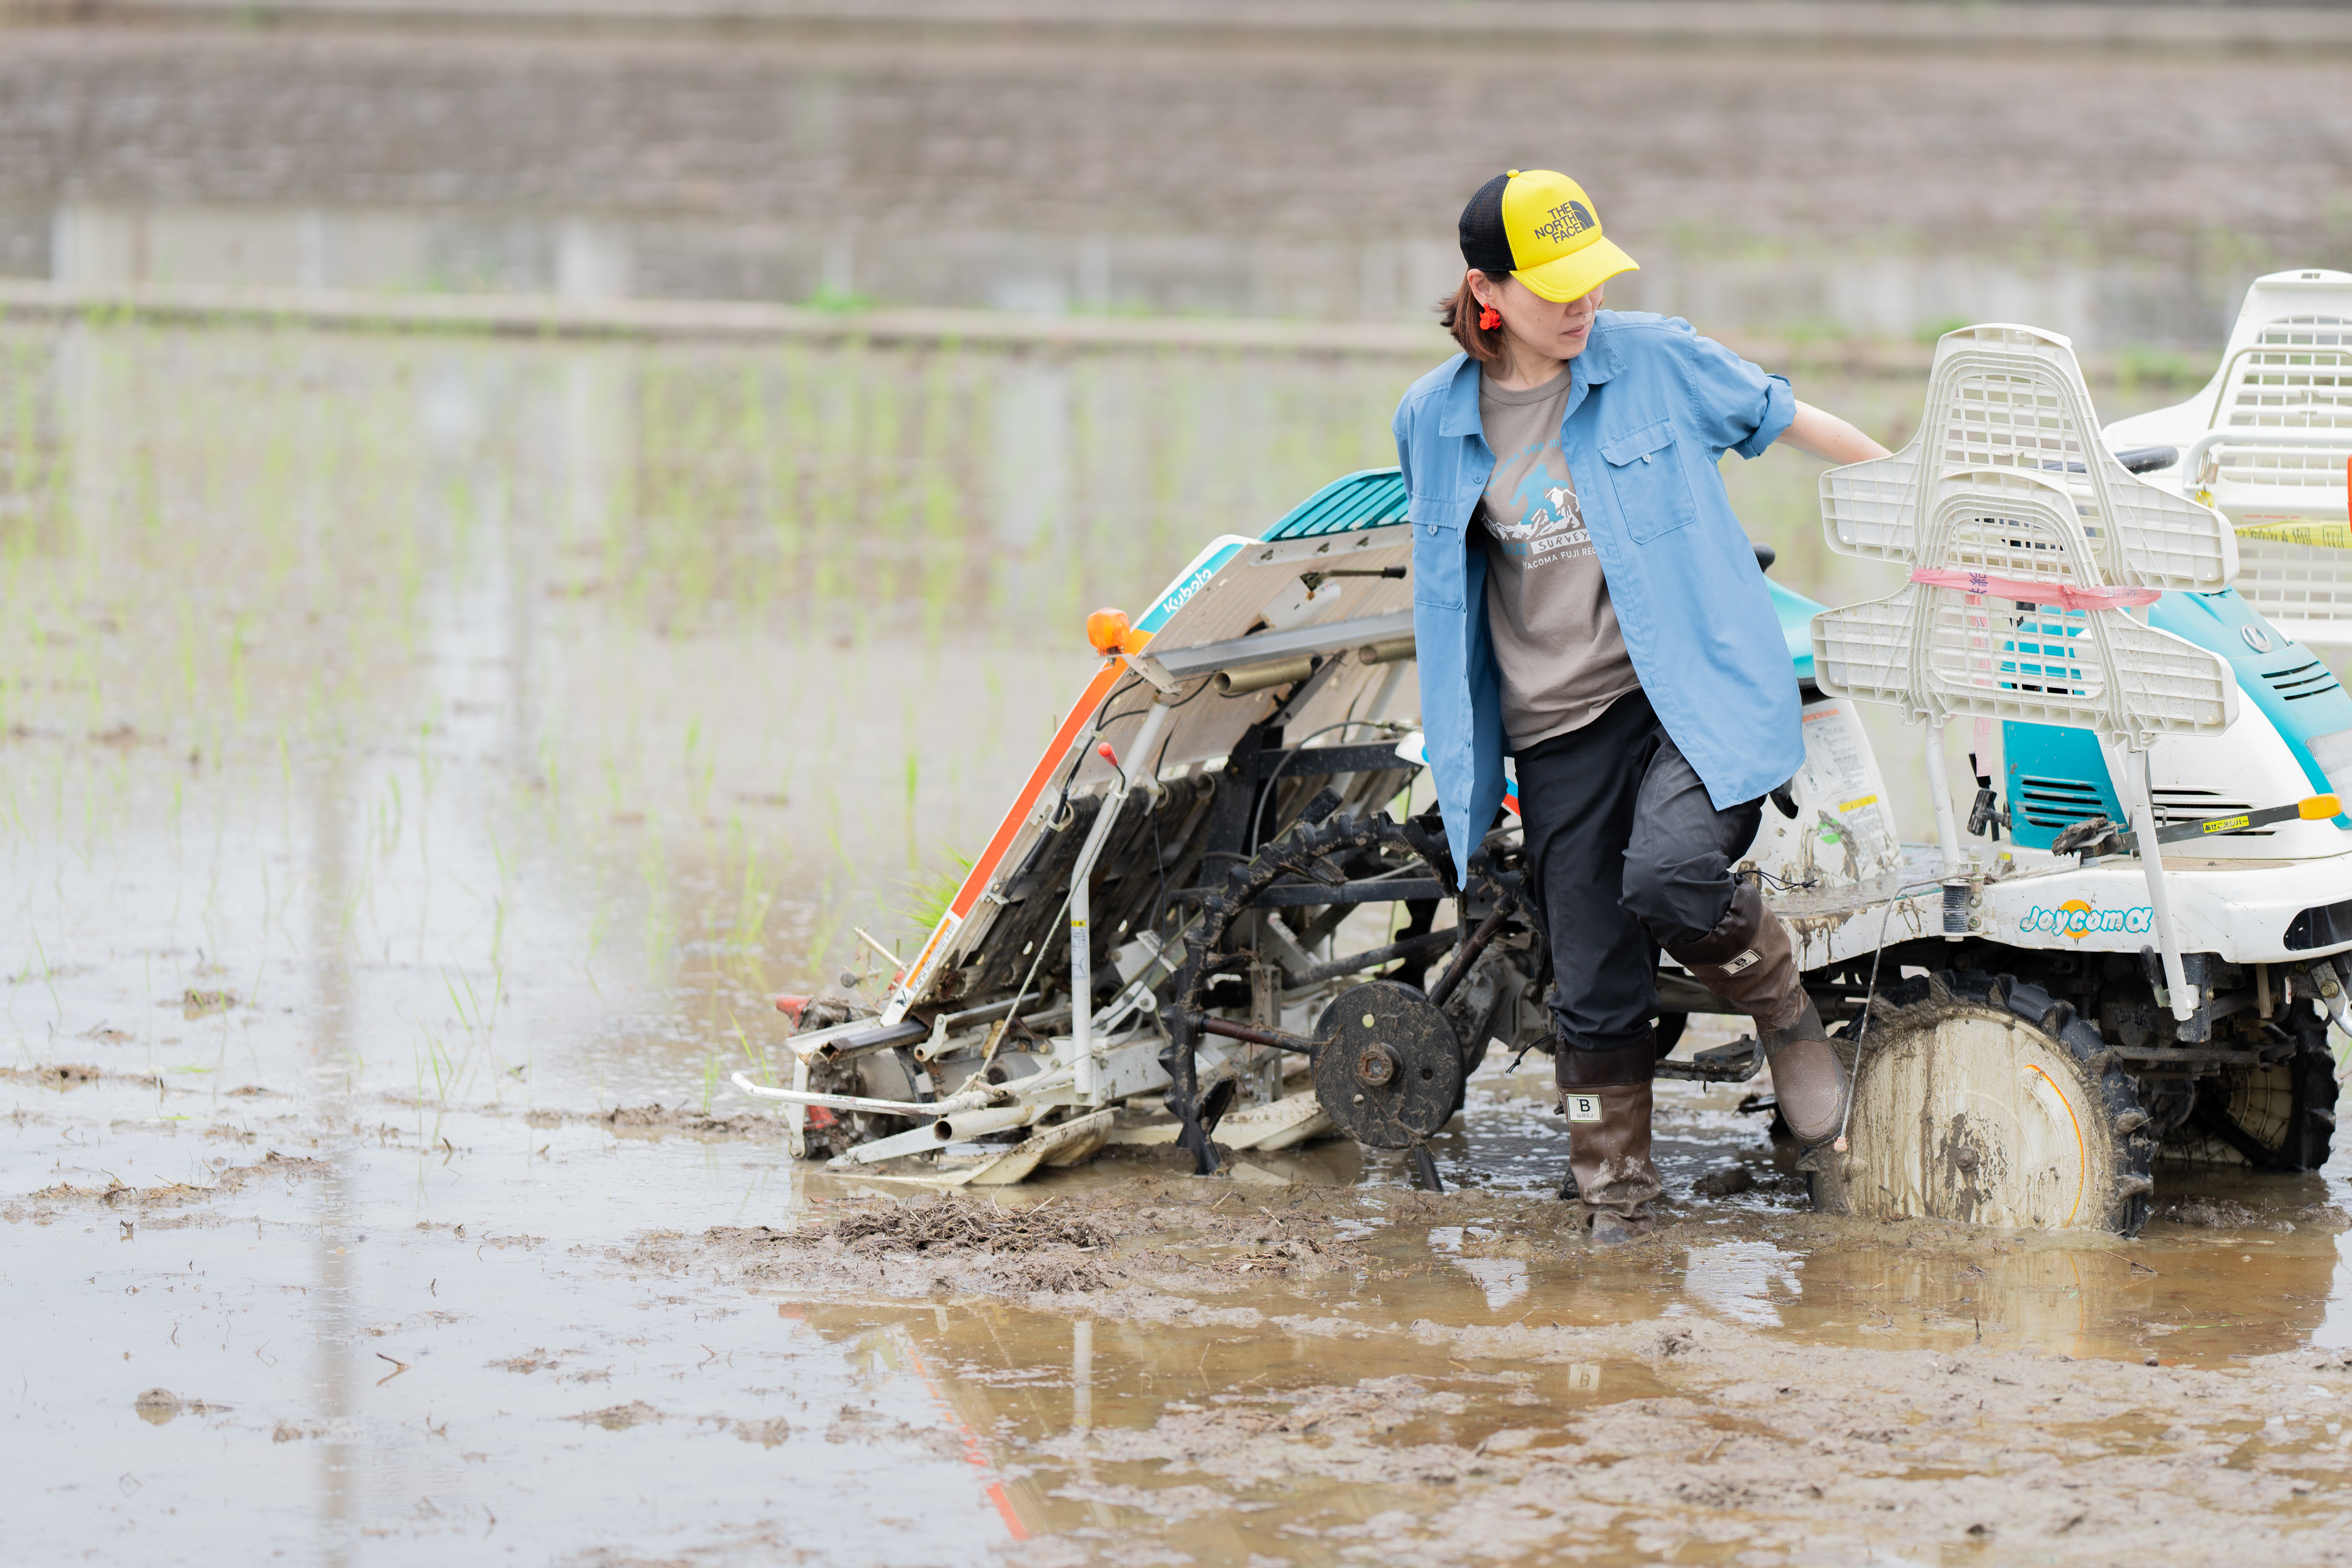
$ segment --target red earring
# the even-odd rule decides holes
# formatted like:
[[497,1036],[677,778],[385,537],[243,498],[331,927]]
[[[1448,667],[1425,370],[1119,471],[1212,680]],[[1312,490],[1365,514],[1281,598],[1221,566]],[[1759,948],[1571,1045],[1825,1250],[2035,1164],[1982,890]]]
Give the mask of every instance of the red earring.
[[1478,321],[1478,325],[1482,330],[1490,331],[1496,330],[1501,323],[1501,318],[1497,310],[1490,305],[1483,307]]

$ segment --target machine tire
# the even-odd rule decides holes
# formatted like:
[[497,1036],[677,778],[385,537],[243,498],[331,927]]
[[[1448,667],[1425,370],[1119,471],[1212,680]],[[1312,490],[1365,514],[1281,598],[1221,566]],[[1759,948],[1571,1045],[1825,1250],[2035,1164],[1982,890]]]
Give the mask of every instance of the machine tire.
[[2322,1046],[2270,1065],[2233,1067],[2197,1082],[2196,1101],[2184,1122],[2162,1138],[2158,1157],[2168,1163],[2243,1164],[2269,1173],[2307,1173],[2324,1166],[2331,1151],[2337,1091],[2334,1058]]
[[2154,1148],[2130,1079],[2115,1062],[2095,1028],[2039,986],[2005,975],[1947,972],[1911,979],[1883,992],[1866,1015],[1841,1029],[1840,1050],[1855,1071],[1847,1153],[1823,1147],[1805,1158],[1817,1209],[1875,1218],[1931,1218],[2026,1229],[2099,1229],[2136,1236],[2147,1221],[2152,1182],[2147,1171]]

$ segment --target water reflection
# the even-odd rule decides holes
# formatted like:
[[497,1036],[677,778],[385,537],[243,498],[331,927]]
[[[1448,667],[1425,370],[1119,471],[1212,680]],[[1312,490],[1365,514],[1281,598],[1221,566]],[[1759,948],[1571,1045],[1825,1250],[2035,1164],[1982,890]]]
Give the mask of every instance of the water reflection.
[[[1343,284],[1301,293],[1266,284],[1290,271],[1290,257],[1241,236],[969,235],[858,249],[823,231],[599,215],[467,216],[440,212],[221,205],[128,206],[77,203],[19,220],[20,244],[0,247],[0,273],[89,289],[154,283],[229,285],[280,289],[532,294],[585,302],[632,298],[902,304],[988,309],[1034,315],[1124,313],[1301,316],[1378,321],[1420,321],[1459,277],[1459,252],[1443,240],[1360,240],[1311,264],[1314,276]],[[2030,259],[1866,244],[1823,254],[1767,247],[1758,255],[1680,249],[1668,238],[1643,245],[1643,269],[1609,285],[1612,306],[1685,316],[1718,333],[1922,340],[1961,321],[2026,321],[2069,334],[2085,353],[2160,348],[2207,352],[2228,322],[2220,297],[2242,281],[2237,266],[2210,277],[2059,254]]]
[[[0,850],[30,896],[20,929],[76,953],[111,932],[105,986],[58,1005],[68,1033],[152,1013],[152,954],[179,974],[233,973],[248,997],[349,963],[351,1036],[331,1051],[352,1079],[475,1097],[526,1086],[637,1099],[701,1097],[713,1062],[764,1048],[767,988],[834,978],[860,924],[905,939],[921,878],[984,835],[1086,664],[1076,628],[1091,603],[1131,597],[1218,531],[1258,529],[1333,473],[1383,459],[1391,371],[1147,357],[1052,363],[1013,356],[577,348],[83,327],[0,333],[0,588],[13,680],[1,696],[5,785],[28,826]],[[289,1043],[243,1011],[217,1025],[274,1073]]]
[[1684,1289],[1692,1299],[1728,1320],[1749,1327],[1770,1328],[1781,1326],[1782,1317],[1772,1298],[1802,1295],[1799,1259],[1767,1242],[1728,1242],[1692,1247],[1685,1262]]

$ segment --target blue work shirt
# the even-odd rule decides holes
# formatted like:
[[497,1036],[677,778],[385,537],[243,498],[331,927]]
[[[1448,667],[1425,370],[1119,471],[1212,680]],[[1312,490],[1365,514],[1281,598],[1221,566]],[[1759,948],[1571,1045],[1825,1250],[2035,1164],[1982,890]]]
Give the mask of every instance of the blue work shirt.
[[[1796,412],[1790,386],[1676,320],[1648,313],[1599,310],[1585,350],[1574,359],[1559,440],[1634,670],[1663,725],[1722,809],[1756,799],[1792,778],[1803,762],[1797,685],[1789,651],[1749,540],[1731,508],[1717,464],[1727,449],[1755,458],[1785,430]],[[1392,421],[1413,532],[1414,625],[1425,750],[1457,868],[1464,867],[1491,825],[1506,794],[1499,679],[1486,613],[1486,554],[1465,532],[1496,461],[1481,430],[1478,363],[1459,353],[1410,387]]]

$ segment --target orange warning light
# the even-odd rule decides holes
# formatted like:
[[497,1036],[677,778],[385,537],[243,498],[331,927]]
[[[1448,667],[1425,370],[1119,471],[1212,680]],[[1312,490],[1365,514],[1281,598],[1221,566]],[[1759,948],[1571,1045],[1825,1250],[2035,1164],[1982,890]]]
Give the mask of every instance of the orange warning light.
[[1086,626],[1088,642],[1097,652],[1107,657],[1127,650],[1134,635],[1129,616],[1120,609],[1108,607],[1096,610],[1087,617]]

